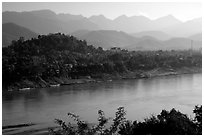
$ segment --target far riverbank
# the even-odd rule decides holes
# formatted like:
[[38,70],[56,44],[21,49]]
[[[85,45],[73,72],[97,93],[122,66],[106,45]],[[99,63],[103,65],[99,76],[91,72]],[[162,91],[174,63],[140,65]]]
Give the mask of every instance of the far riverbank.
[[121,79],[134,79],[149,78],[165,76],[174,75],[190,74],[197,73],[202,73],[202,68],[196,67],[183,67],[181,68],[174,69],[172,68],[158,68],[150,70],[144,71],[146,70],[142,70],[134,71],[135,72],[129,71],[124,73],[104,74],[99,74],[91,76],[82,76],[77,79],[72,79],[64,77],[55,77],[47,79],[46,80],[39,77],[39,78],[34,80],[30,80],[26,79],[19,82],[17,82],[11,85],[6,89],[4,87],[3,91],[24,91],[36,88],[38,88],[53,87],[67,85],[79,84],[83,84],[93,82],[100,82],[116,80]]

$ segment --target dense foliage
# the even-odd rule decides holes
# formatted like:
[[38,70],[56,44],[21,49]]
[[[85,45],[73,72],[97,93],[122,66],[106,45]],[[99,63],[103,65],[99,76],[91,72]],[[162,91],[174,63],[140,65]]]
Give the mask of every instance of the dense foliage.
[[60,127],[56,129],[54,129],[50,128],[49,130],[51,134],[60,135],[58,134],[63,135],[67,134],[72,135],[95,135],[93,134],[106,135],[117,134],[119,127],[123,124],[125,124],[126,120],[125,116],[126,112],[125,113],[124,107],[119,107],[116,112],[115,114],[115,118],[113,120],[111,125],[107,128],[106,127],[107,122],[108,124],[108,120],[111,118],[106,118],[104,112],[101,110],[98,111],[98,116],[99,114],[98,120],[98,124],[91,127],[84,121],[80,120],[79,116],[76,115],[72,113],[68,113],[68,117],[69,116],[75,120],[76,122],[77,123],[73,124],[69,122],[67,124],[63,121],[59,119],[55,119],[55,121]]
[[54,77],[78,78],[81,76],[90,76],[93,78],[99,77],[103,74],[112,74],[125,73],[131,71],[146,70],[150,70],[158,67],[169,68],[177,68],[185,66],[188,67],[196,66],[201,68],[202,56],[201,52],[191,51],[130,51],[118,48],[113,48],[110,50],[104,50],[100,47],[96,48],[91,45],[87,45],[86,41],[78,40],[74,37],[69,35],[65,35],[60,33],[55,33],[57,34],[40,35],[36,38],[29,40],[25,41],[22,37],[17,41],[13,41],[11,45],[2,49],[2,61],[3,87],[6,88],[15,83],[22,80],[37,81],[48,81],[49,78]]
[[[121,134],[125,134],[142,135],[146,134],[161,135],[167,134],[168,135],[185,135],[202,134],[202,128],[199,127],[199,122],[196,122],[195,124],[194,120],[191,119],[187,117],[187,115],[180,113],[182,112],[177,111],[174,109],[173,109],[169,111],[163,110],[162,111],[159,115],[155,116],[151,116],[151,117],[144,120],[144,122],[139,122],[135,121],[132,123],[128,123],[124,125],[119,129],[122,129],[118,132]],[[195,114],[197,115],[197,111]],[[202,109],[202,107],[199,108]]]
[[188,118],[187,115],[183,114],[177,110],[173,109],[169,111],[163,110],[162,111],[159,115],[155,116],[151,116],[151,117],[146,119],[142,122],[135,121],[133,122],[126,120],[125,115],[126,113],[123,107],[119,107],[116,112],[115,117],[112,122],[111,126],[107,126],[107,125],[109,118],[106,118],[104,112],[101,110],[98,111],[99,116],[98,120],[98,124],[93,126],[88,126],[88,124],[80,119],[77,115],[68,112],[68,116],[70,116],[76,121],[75,125],[72,123],[68,122],[68,124],[67,124],[63,121],[59,119],[56,119],[56,122],[59,126],[59,128],[53,129],[49,128],[50,134],[61,135],[67,135],[65,134],[74,135],[112,135],[116,134],[127,135],[148,135],[146,134],[153,135],[197,135],[202,134],[202,106],[196,106],[193,111],[195,114],[195,118],[193,119]]

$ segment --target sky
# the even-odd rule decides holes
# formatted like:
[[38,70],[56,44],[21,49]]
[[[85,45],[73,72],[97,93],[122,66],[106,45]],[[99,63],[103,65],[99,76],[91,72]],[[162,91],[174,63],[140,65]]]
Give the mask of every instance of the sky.
[[182,21],[185,21],[200,17],[202,16],[202,7],[201,3],[197,2],[193,3],[194,2],[188,2],[184,3],[180,2],[179,3],[174,2],[174,3],[167,2],[161,3],[163,2],[148,2],[144,3],[138,2],[87,2],[75,2],[77,3],[71,2],[26,2],[28,3],[22,2],[17,2],[19,3],[13,2],[3,2],[2,6],[2,10],[5,11],[28,11],[45,9],[49,9],[55,12],[56,13],[67,13],[77,15],[82,15],[86,17],[89,17],[93,15],[101,15],[101,14],[110,19],[113,19],[119,16],[124,15],[129,16],[142,15],[147,17],[151,19],[156,19],[160,17],[168,15],[172,15],[178,19]]

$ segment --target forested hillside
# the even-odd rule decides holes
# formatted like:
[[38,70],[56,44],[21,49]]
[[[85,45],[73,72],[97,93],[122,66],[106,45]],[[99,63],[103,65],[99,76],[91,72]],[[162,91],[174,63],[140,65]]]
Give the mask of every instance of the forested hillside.
[[54,83],[64,83],[63,78],[70,79],[76,79],[82,76],[88,76],[91,78],[103,78],[104,74],[116,75],[120,75],[125,73],[138,72],[133,74],[142,77],[143,72],[155,69],[161,68],[174,70],[179,69],[182,67],[196,67],[201,68],[202,54],[200,51],[160,51],[129,51],[118,48],[113,48],[109,50],[104,50],[100,47],[96,48],[91,45],[87,45],[86,41],[79,40],[72,36],[59,33],[54,34],[44,35],[39,35],[38,38],[34,38],[26,41],[22,38],[15,42],[13,42],[10,46],[2,48],[2,62],[3,88],[6,89],[15,87],[16,89],[28,87],[32,88],[49,86],[49,84],[53,83],[53,78],[56,78]]

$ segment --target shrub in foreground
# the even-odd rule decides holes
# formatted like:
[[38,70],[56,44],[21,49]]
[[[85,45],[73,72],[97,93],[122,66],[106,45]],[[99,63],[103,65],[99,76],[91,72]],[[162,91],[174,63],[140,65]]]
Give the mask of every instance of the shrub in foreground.
[[76,114],[68,113],[69,117],[73,118],[76,123],[70,123],[70,122],[67,124],[63,121],[59,119],[54,120],[59,126],[59,128],[53,129],[49,129],[49,133],[51,134],[60,135],[115,135],[119,134],[124,135],[137,135],[141,134],[145,135],[149,134],[156,135],[191,135],[202,134],[202,106],[195,106],[193,113],[195,113],[195,118],[193,119],[188,118],[187,115],[181,113],[173,108],[173,109],[169,111],[163,110],[162,111],[159,115],[155,116],[152,115],[151,117],[146,119],[145,118],[143,122],[133,121],[135,122],[130,121],[125,118],[126,112],[123,107],[119,107],[116,112],[115,114],[115,118],[112,120],[112,124],[108,126],[107,124],[110,119],[111,118],[106,118],[104,112],[101,110],[98,111],[98,124],[97,124],[93,126],[88,125],[87,123],[81,120],[80,120],[79,116],[75,115]]

